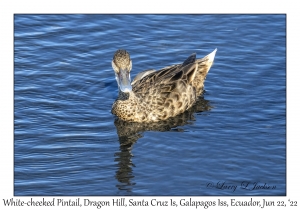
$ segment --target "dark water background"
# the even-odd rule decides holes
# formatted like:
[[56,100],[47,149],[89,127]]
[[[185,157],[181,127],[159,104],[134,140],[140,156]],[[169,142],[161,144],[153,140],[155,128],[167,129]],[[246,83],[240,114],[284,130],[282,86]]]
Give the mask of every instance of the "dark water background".
[[[286,195],[286,15],[23,15],[19,14],[14,16],[14,195],[21,195],[212,195]],[[179,63],[195,51],[200,58],[218,48],[214,64],[207,77],[205,84],[205,93],[195,108],[176,119],[164,125],[142,126],[119,123],[109,111],[117,95],[117,85],[111,65],[113,53],[120,48],[128,50],[133,61],[132,79],[140,71],[151,68],[159,69],[168,65]],[[255,184],[264,188],[252,190]]]

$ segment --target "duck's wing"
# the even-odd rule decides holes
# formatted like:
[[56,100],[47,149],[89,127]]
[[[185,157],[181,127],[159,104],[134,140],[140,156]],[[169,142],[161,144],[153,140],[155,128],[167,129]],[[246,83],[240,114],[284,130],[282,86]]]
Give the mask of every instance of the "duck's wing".
[[139,80],[152,73],[156,71],[155,69],[151,69],[149,70],[145,70],[137,74],[135,78],[133,80],[131,84],[132,85],[133,85]]
[[196,53],[191,54],[186,60],[185,60],[181,66],[182,67],[195,62],[196,60]]
[[163,69],[153,72],[155,71],[153,71],[148,74],[144,74],[142,71],[142,76],[139,80],[135,80],[133,87],[133,91],[136,92],[143,92],[150,88],[154,88],[163,85],[161,84],[169,85],[167,84],[172,85],[173,89],[174,87],[175,86],[171,84],[175,84],[177,80],[187,80],[187,82],[191,82],[193,79],[197,70],[197,63],[195,63],[196,58],[196,54],[194,53],[188,57],[182,64],[178,64],[165,67]]
[[157,75],[161,78],[156,78],[159,80],[168,78],[172,78],[175,75],[177,75],[185,72],[189,70],[186,70],[192,68],[192,65],[195,64],[196,58],[196,53],[193,53],[181,64],[172,65],[164,68],[160,70],[160,71],[164,72],[159,75]]

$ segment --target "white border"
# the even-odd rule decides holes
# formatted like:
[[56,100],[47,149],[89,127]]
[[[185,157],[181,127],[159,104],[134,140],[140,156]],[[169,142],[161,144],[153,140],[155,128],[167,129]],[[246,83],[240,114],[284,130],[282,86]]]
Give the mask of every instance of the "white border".
[[[300,141],[298,136],[299,124],[296,119],[299,119],[299,79],[299,67],[296,49],[299,49],[299,13],[297,10],[296,1],[292,1],[281,3],[273,1],[259,1],[255,0],[249,1],[224,1],[220,0],[208,1],[167,1],[163,2],[158,0],[146,1],[119,0],[107,1],[86,0],[84,1],[66,1],[60,0],[44,1],[32,0],[28,1],[24,0],[0,0],[0,20],[1,24],[0,43],[1,60],[0,87],[1,106],[0,113],[1,118],[0,123],[1,138],[0,155],[1,155],[0,204],[1,208],[4,205],[2,199],[13,198],[13,192],[13,108],[13,32],[13,15],[16,13],[140,13],[213,13],[276,13],[287,14],[287,122],[287,196],[279,197],[266,197],[266,199],[271,199],[276,201],[292,199],[290,200],[297,200],[297,196],[296,192],[299,192],[300,186],[298,179],[299,175],[299,145],[298,141]],[[230,202],[231,198],[248,201],[249,197],[198,197],[198,199],[207,200],[213,200],[222,199]],[[109,197],[95,197],[100,200],[110,200],[115,197]],[[21,199],[28,200],[28,197],[16,197]],[[265,197],[254,197],[254,199],[262,199]],[[149,201],[153,197],[144,197]],[[77,199],[74,197],[62,197],[65,198]],[[178,200],[185,197],[174,197]],[[105,209],[113,209],[113,207],[105,207]],[[172,197],[160,197],[166,199],[168,199]],[[50,196],[45,198],[49,200]],[[300,203],[298,198],[298,207]]]

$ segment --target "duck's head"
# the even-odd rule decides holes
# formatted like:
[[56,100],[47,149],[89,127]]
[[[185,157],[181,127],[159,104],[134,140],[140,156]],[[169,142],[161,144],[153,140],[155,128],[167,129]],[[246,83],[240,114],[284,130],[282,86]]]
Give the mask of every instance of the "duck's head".
[[115,76],[119,87],[122,92],[128,92],[132,91],[131,81],[130,77],[130,73],[132,66],[132,61],[131,61],[129,53],[125,50],[120,49],[115,52],[112,62],[112,66],[115,72]]

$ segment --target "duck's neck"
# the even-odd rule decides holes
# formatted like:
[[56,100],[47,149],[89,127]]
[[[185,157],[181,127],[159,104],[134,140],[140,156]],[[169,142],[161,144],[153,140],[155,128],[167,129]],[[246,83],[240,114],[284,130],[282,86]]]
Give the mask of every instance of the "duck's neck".
[[134,97],[134,93],[132,91],[128,92],[123,92],[119,89],[118,99],[121,100],[127,100]]

